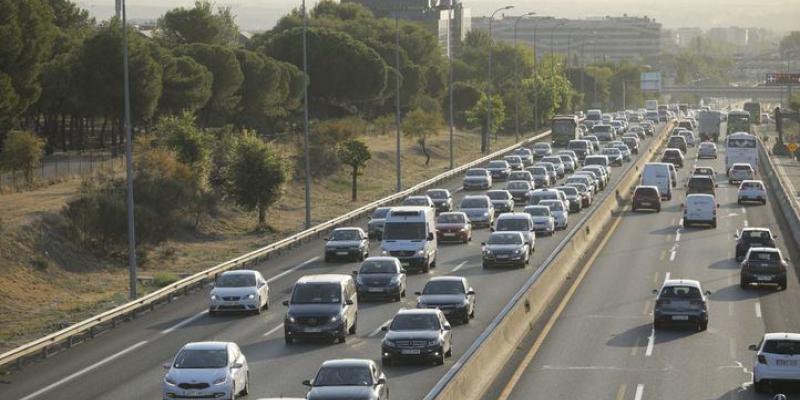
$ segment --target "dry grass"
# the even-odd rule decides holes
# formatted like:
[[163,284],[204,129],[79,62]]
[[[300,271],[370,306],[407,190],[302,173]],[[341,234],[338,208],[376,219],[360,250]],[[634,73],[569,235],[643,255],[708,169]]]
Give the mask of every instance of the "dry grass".
[[[67,323],[77,321],[126,301],[127,273],[124,259],[101,259],[71,241],[59,212],[70,198],[76,194],[81,182],[74,180],[48,186],[36,191],[0,195],[0,320],[0,352],[63,326]],[[141,266],[142,274],[152,275],[162,271],[178,274],[195,272],[267,244],[302,229],[304,218],[304,193],[302,181],[288,185],[285,196],[267,217],[272,231],[256,231],[256,216],[226,205],[214,218],[205,218],[195,232],[185,232],[151,250]],[[315,224],[395,192],[395,146],[394,135],[364,137],[372,152],[365,174],[359,178],[359,202],[350,202],[350,176],[347,168],[343,168],[327,178],[312,182],[312,217]],[[448,134],[444,132],[429,141],[429,151],[432,155],[430,165],[424,166],[424,157],[416,143],[406,138],[401,139],[402,153],[403,186],[407,187],[448,170]],[[458,131],[454,136],[455,165],[459,165],[480,155],[480,135]],[[513,138],[501,136],[492,146],[496,149],[513,143]]]

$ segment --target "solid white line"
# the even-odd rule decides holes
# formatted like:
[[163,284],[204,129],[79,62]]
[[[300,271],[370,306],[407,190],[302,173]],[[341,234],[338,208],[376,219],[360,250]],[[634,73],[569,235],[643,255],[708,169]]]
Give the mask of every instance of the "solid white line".
[[638,384],[636,388],[634,399],[635,400],[641,400],[643,396],[644,386],[644,384]]
[[371,337],[375,336],[380,333],[383,327],[389,325],[387,324],[391,323],[392,319],[390,319],[386,321],[377,328],[374,331],[370,332],[368,336]]
[[744,227],[748,227],[748,222],[745,218],[744,223]]
[[732,302],[728,302],[728,314],[729,316],[733,316],[734,314],[734,309],[733,304]]
[[269,336],[274,333],[283,328],[284,326],[284,324],[282,323],[280,324],[272,329],[271,329],[264,334],[262,335],[265,337]]
[[267,283],[271,283],[309,264],[318,260],[321,257],[317,256],[306,261],[278,274],[271,278],[267,279]]
[[683,226],[683,218],[680,218],[678,225],[681,226]]
[[209,311],[205,310],[180,322],[173,326],[162,331],[161,334],[168,334],[194,321],[205,315]]
[[652,355],[654,347],[655,329],[654,331],[654,327],[651,331],[651,335],[648,338],[648,343],[646,349],[645,356],[648,357]]
[[755,305],[755,313],[757,318],[762,318],[762,314],[761,309],[760,302],[756,302]]
[[678,242],[680,241],[681,234],[681,230],[679,227],[676,231],[675,241]]
[[29,400],[41,395],[80,376],[85,374],[138,348],[148,343],[146,340],[137,343],[123,350],[100,361],[72,374],[37,391],[20,399],[21,400]]
[[464,261],[455,267],[452,271],[453,272],[455,272],[462,268],[465,264],[466,266],[467,261]]

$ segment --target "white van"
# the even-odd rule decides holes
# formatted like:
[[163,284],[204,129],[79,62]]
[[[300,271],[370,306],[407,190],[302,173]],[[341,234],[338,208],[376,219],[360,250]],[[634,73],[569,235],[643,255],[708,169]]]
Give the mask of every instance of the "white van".
[[646,100],[645,103],[645,107],[647,111],[657,111],[658,109],[658,100],[652,99],[650,100]]
[[654,163],[646,163],[642,172],[640,185],[647,186],[656,186],[658,189],[662,200],[671,200],[672,196],[672,192],[671,191],[674,186],[672,180],[672,175],[670,171],[668,163],[652,162]]
[[393,207],[386,216],[383,233],[381,247],[382,255],[395,257],[399,259],[403,267],[409,269],[416,269],[427,272],[436,266],[436,258],[438,251],[435,220],[435,209],[427,207]]
[[683,226],[686,228],[696,224],[705,224],[710,225],[714,229],[717,225],[717,211],[718,205],[716,202],[715,197],[709,194],[696,194],[687,194],[683,209]]

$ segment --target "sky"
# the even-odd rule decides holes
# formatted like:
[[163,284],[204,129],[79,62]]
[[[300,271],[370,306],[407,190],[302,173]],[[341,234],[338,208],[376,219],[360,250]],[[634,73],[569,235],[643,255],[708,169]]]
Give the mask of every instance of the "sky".
[[[515,9],[510,11],[511,15],[535,11],[538,15],[552,15],[557,17],[578,18],[601,16],[619,16],[623,14],[653,17],[667,28],[688,27],[700,27],[705,29],[716,26],[736,26],[769,28],[779,33],[800,29],[800,0],[600,0],[463,0],[464,4],[472,9],[472,16],[488,15],[494,8],[504,5],[514,5]],[[300,0],[215,0],[216,4],[232,7],[242,30],[269,30],[281,16],[300,4]],[[169,9],[180,6],[191,7],[195,0],[127,0],[129,19],[155,19]],[[87,9],[101,20],[114,14],[114,0],[74,0],[81,6]],[[317,0],[308,0],[310,7]]]

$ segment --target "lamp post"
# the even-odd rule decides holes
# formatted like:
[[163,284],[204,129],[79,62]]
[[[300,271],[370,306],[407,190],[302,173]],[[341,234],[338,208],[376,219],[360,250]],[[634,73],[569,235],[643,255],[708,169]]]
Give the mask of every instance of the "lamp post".
[[449,168],[451,171],[454,167],[453,147],[454,125],[453,89],[453,78],[452,55],[452,45],[451,36],[453,28],[453,6],[451,5],[449,9],[447,44],[448,60],[448,80],[449,124]]
[[[519,91],[518,86],[519,82],[518,71],[518,58],[515,52],[514,59],[514,79],[513,84],[515,96],[515,136],[517,141],[521,140],[520,139],[519,124]],[[513,38],[514,48],[516,52],[517,46],[517,25],[523,18],[527,16],[531,16],[535,15],[535,12],[530,12],[525,14],[524,14],[517,17],[513,25]]]
[[396,124],[396,191],[400,192],[402,187],[401,176],[401,157],[400,152],[401,142],[400,137],[401,133],[400,102],[400,43],[399,39],[400,35],[399,24],[399,17],[397,13],[395,13],[395,43],[396,47],[395,56],[396,78],[395,80],[396,114],[395,122]]
[[[532,44],[533,53],[532,55],[533,59],[534,77],[536,72],[537,58],[536,53],[537,49],[536,45],[537,33],[538,24],[542,21],[552,19],[552,17],[548,17],[550,18],[540,19],[535,22],[534,23],[532,35]],[[534,86],[534,93],[533,116],[533,120],[534,130],[538,130],[539,127],[538,122],[538,93],[535,84]]]
[[489,39],[490,37],[488,60],[488,71],[487,94],[487,118],[486,129],[482,138],[482,144],[481,149],[482,153],[487,153],[489,150],[489,136],[491,132],[492,110],[492,56],[493,48],[492,25],[496,13],[513,8],[514,6],[509,5],[495,10],[491,15],[489,21]]
[[127,191],[126,195],[127,217],[128,250],[129,278],[129,296],[131,300],[137,299],[137,270],[134,211],[133,182],[132,145],[131,113],[130,94],[129,67],[126,9],[126,1],[122,0],[121,4],[122,20],[123,58],[124,113],[124,127],[126,138],[126,177]]
[[556,81],[555,77],[556,73],[555,68],[555,62],[554,49],[555,45],[554,40],[554,34],[557,29],[558,28],[566,23],[566,21],[562,21],[557,23],[552,27],[551,32],[551,67],[552,103],[554,113],[558,113],[555,107],[556,103]]
[[303,70],[306,81],[304,87],[304,160],[305,182],[305,228],[308,229],[311,227],[311,175],[310,166],[309,143],[309,116],[308,93],[308,43],[307,38],[308,24],[306,4],[305,0],[302,0],[303,25],[302,36],[303,58]]

